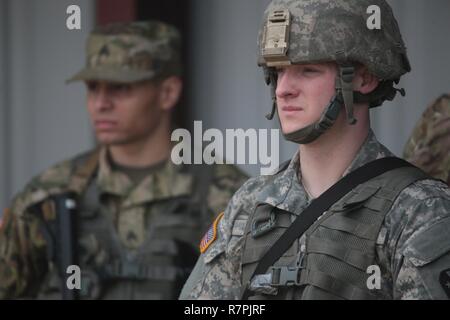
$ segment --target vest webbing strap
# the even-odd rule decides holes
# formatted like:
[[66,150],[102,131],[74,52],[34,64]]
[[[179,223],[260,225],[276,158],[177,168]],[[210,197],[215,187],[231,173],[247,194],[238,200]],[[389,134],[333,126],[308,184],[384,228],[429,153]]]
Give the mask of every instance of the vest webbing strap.
[[306,268],[302,273],[300,277],[300,285],[310,284],[321,289],[329,292],[331,288],[331,293],[343,299],[348,300],[375,300],[378,298],[376,296],[371,294],[370,291],[364,290],[347,282],[340,280],[318,270],[312,271]]
[[322,239],[321,238],[321,242],[313,242],[309,244],[308,251],[312,253],[318,253],[332,256],[348,264],[365,272],[367,267],[374,258],[374,256],[365,253],[359,250],[350,248],[346,248],[334,242]]
[[[263,256],[249,280],[250,281],[257,275],[264,274],[270,266],[274,265],[277,260],[287,251],[294,241],[300,237],[319,217],[335,203],[358,185],[389,171],[403,167],[414,167],[411,163],[396,157],[387,157],[370,162],[348,174],[331,187],[315,200],[302,212],[299,215],[291,225],[280,237],[268,251]],[[248,299],[250,292],[248,289],[248,284],[245,284],[242,294],[242,299]]]

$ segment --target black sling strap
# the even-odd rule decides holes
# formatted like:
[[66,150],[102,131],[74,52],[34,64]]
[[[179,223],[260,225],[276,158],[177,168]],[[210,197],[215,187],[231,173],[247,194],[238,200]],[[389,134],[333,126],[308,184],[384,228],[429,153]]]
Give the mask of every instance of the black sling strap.
[[[316,199],[300,214],[290,226],[264,255],[260,261],[250,279],[250,281],[257,275],[265,273],[267,269],[271,266],[288,250],[292,243],[302,235],[319,217],[335,203],[358,185],[384,173],[398,168],[415,166],[404,160],[396,157],[387,157],[370,162],[345,176]],[[248,284],[246,284],[245,289],[242,295],[242,299],[248,299],[250,292],[248,289]]]

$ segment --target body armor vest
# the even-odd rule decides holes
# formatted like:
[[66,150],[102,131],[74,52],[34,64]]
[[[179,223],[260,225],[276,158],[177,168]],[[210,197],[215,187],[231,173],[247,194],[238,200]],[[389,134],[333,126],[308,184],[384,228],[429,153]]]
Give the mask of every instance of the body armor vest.
[[[127,249],[119,238],[114,221],[115,213],[102,202],[93,174],[89,179],[87,187],[82,193],[80,198],[77,222],[77,258],[81,271],[81,288],[78,298],[85,299],[176,299],[183,285],[193,268],[198,257],[198,241],[207,228],[211,217],[207,210],[206,199],[201,204],[199,199],[203,198],[208,186],[208,181],[197,181],[199,188],[193,195],[166,199],[144,206],[146,230],[144,242],[136,249]],[[38,298],[47,299],[61,299],[61,272],[66,272],[60,269],[55,260],[54,246],[52,243],[57,226],[54,221],[44,221],[44,235],[47,240],[49,255],[49,270],[38,294]],[[86,158],[76,160],[76,166],[83,165]],[[206,179],[209,173],[205,173],[202,179]]]
[[[369,275],[367,271],[369,266],[377,265],[376,245],[385,216],[401,191],[415,181],[426,178],[424,173],[413,167],[394,169],[360,185],[338,201],[305,232],[305,243],[301,245],[299,239],[284,253],[267,274],[250,278],[263,255],[290,225],[297,215],[280,210],[267,204],[258,205],[248,220],[244,237],[245,244],[242,256],[242,283],[248,286],[254,294],[250,299],[378,299],[389,298],[382,295],[379,290],[369,290],[367,283]],[[254,231],[266,220],[267,229],[263,233]],[[254,279],[262,276],[265,281]],[[258,281],[264,284],[258,287]]]

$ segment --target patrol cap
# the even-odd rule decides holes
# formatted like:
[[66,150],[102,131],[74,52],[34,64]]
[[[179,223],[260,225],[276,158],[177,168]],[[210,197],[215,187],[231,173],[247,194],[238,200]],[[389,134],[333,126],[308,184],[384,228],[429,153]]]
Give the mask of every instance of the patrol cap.
[[66,81],[68,82],[91,80],[101,80],[124,83],[130,83],[175,75],[181,75],[182,70],[181,61],[181,36],[176,28],[163,22],[152,20],[154,21],[146,21],[110,24],[98,27],[92,31],[87,41],[86,50],[86,65],[82,70]]

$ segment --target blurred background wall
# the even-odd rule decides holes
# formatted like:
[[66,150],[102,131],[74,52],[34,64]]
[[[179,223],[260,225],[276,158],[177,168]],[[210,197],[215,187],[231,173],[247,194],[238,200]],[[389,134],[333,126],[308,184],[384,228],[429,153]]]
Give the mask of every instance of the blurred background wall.
[[80,68],[84,62],[84,41],[94,22],[94,2],[87,0],[76,1],[82,9],[82,30],[70,31],[66,28],[66,9],[74,1],[64,0],[0,0],[0,128],[1,132],[0,145],[0,207],[6,207],[13,194],[23,187],[30,178],[54,162],[68,157],[72,154],[88,147],[93,143],[86,112],[84,108],[84,88],[81,84],[66,85],[64,81]]
[[[85,111],[85,92],[82,84],[65,85],[64,81],[84,65],[84,44],[88,33],[95,25],[115,21],[127,21],[135,19],[157,18],[177,25],[185,38],[184,45],[186,68],[186,89],[177,118],[181,126],[190,127],[194,120],[204,120],[203,129],[212,128],[278,128],[277,121],[268,121],[263,117],[270,109],[270,97],[268,89],[264,84],[262,72],[256,66],[256,39],[261,17],[268,0],[191,0],[177,1],[111,0],[0,0],[0,207],[7,206],[13,194],[22,188],[30,178],[52,164],[92,147],[95,143]],[[427,105],[444,92],[450,92],[450,2],[446,0],[390,0],[391,4],[398,20],[408,51],[413,71],[402,79],[400,86],[407,90],[407,95],[372,111],[372,124],[379,139],[395,153],[401,155],[406,140],[416,122]],[[72,3],[81,7],[82,30],[71,31],[66,28],[66,9]],[[297,147],[280,139],[280,161],[290,158]],[[242,166],[252,175],[260,173],[257,166]]]

